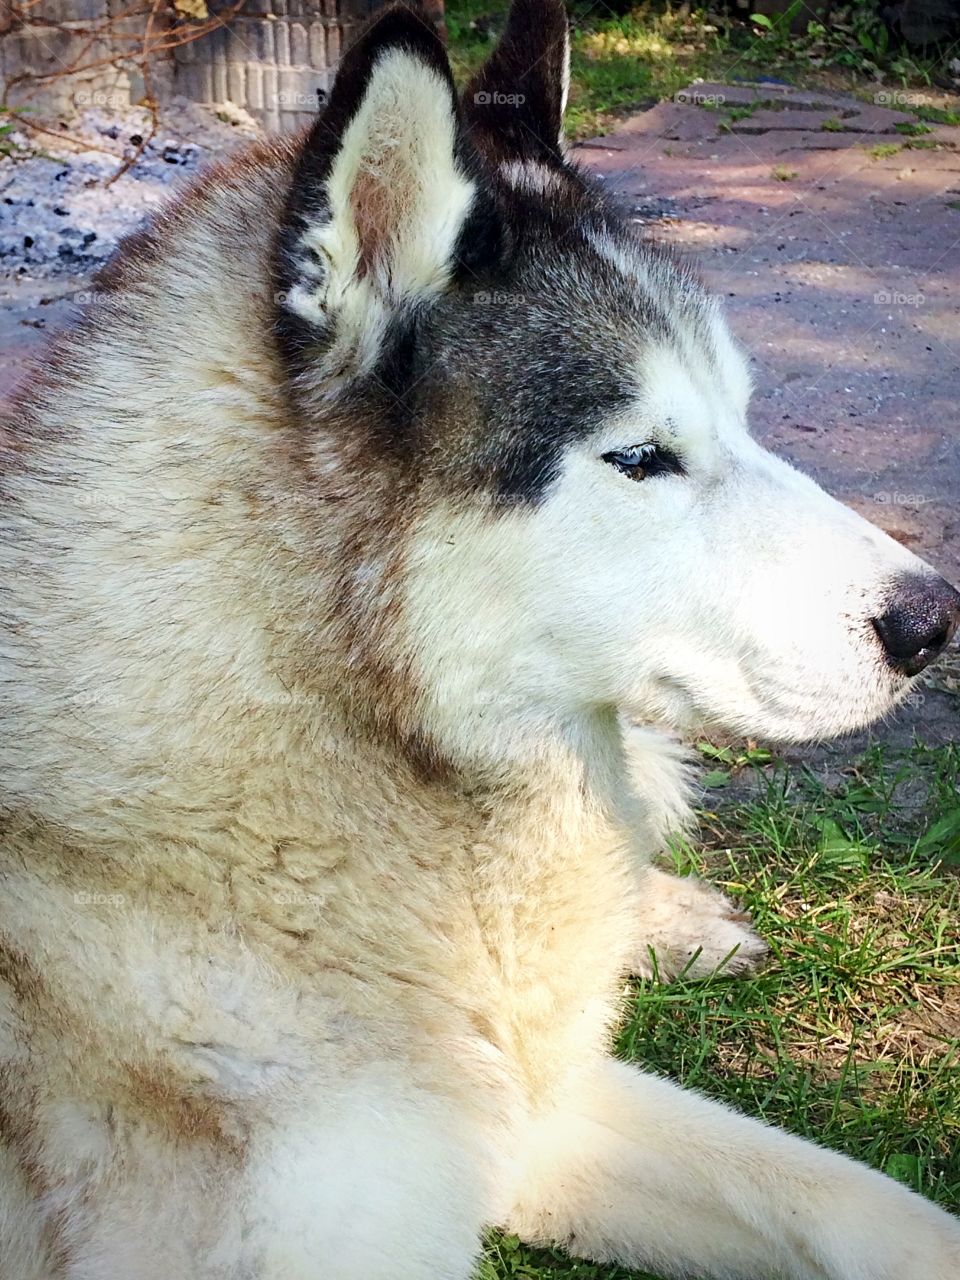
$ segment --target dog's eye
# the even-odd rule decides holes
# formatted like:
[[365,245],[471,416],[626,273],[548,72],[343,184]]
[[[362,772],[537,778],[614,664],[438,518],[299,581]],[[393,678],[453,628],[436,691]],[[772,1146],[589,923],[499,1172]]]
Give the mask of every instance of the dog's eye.
[[640,480],[664,473],[683,474],[683,467],[679,458],[670,451],[652,443],[647,443],[627,449],[611,451],[602,455],[602,459],[633,480]]

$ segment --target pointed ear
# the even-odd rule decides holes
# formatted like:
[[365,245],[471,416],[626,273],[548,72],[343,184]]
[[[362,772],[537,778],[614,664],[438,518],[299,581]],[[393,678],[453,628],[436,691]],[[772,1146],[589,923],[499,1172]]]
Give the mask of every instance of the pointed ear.
[[277,262],[281,329],[300,346],[331,335],[342,365],[369,364],[394,310],[419,303],[446,287],[454,268],[459,238],[477,198],[448,60],[434,29],[414,9],[391,8],[371,26],[343,58],[326,110],[307,137],[295,169],[280,234]]
[[569,39],[566,13],[562,0],[513,0],[501,38],[494,52],[467,87],[463,97],[463,108],[472,134],[481,150],[498,162],[512,161],[562,164],[562,125],[569,85]]

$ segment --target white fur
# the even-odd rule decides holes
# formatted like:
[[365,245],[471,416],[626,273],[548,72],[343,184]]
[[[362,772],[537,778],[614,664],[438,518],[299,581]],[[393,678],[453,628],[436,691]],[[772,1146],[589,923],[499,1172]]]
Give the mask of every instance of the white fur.
[[503,162],[499,167],[500,175],[512,186],[529,190],[542,195],[547,195],[561,188],[564,180],[562,172],[543,163],[535,161],[508,160]]
[[[887,668],[872,625],[898,575],[923,574],[924,562],[751,440],[744,426],[743,397],[747,379],[732,343],[717,344],[727,362],[718,380],[690,341],[689,350],[654,350],[637,370],[637,405],[566,454],[564,472],[540,507],[488,522],[472,514],[429,512],[417,533],[408,594],[409,632],[420,638],[421,681],[436,696],[434,715],[452,750],[475,755],[492,733],[491,752],[500,753],[505,736],[522,755],[553,725],[581,734],[583,706],[614,707],[635,721],[692,732],[715,729],[785,740],[834,736],[879,718],[909,687]],[[688,474],[635,483],[601,460],[604,452],[660,441],[682,454]],[[481,616],[466,606],[475,598],[488,602]],[[486,714],[490,696],[497,699],[497,715]]]
[[508,1207],[489,1175],[502,1161],[496,1148],[504,1139],[493,1126],[485,1133],[464,1113],[382,1067],[346,1082],[342,1098],[327,1091],[305,1117],[299,1107],[261,1143],[249,1166],[245,1193],[250,1224],[243,1254],[245,1267],[260,1280],[333,1280],[391,1280],[399,1273],[467,1280],[486,1223],[500,1219]]
[[533,1145],[525,1192],[509,1224],[525,1239],[563,1240],[574,1254],[674,1274],[766,1278],[772,1274],[815,1280],[840,1276],[854,1280],[901,1280],[905,1276],[949,1280],[960,1268],[960,1229],[928,1202],[906,1196],[894,1182],[784,1133],[778,1133],[663,1081],[611,1060],[584,1084],[573,1108],[544,1125],[540,1143]]

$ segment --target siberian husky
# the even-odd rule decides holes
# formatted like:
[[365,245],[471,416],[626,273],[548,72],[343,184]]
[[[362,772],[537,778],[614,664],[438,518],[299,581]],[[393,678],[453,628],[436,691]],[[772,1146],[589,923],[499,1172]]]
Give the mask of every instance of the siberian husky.
[[347,55],[326,111],[308,135],[261,146],[206,177],[121,252],[99,303],[34,378],[2,440],[0,1074],[0,1277],[28,1280],[467,1280],[488,1224],[589,1257],[673,1274],[813,1280],[958,1280],[960,1221],[881,1175],[611,1058],[623,976],[655,952],[661,973],[754,964],[763,947],[737,909],[712,889],[656,871],[650,858],[688,813],[684,763],[670,735],[708,728],[793,740],[840,733],[888,712],[955,630],[960,597],[927,566],[751,440],[745,426],[749,376],[714,303],[688,271],[639,241],[561,147],[567,29],[557,0],[516,0],[500,45],[458,102],[442,45],[414,11],[388,11]]

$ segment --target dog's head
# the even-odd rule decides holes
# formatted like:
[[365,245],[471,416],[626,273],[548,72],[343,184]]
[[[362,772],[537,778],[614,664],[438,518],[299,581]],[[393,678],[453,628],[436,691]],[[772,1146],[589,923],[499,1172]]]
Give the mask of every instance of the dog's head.
[[[640,240],[592,183],[565,159],[560,133],[567,79],[567,27],[558,0],[516,0],[498,49],[458,101],[443,47],[418,15],[393,9],[346,56],[327,110],[304,144],[290,193],[277,253],[279,338],[319,475],[331,456],[374,496],[378,532],[348,573],[358,596],[391,600],[391,639],[370,626],[403,669],[425,723],[447,742],[486,733],[535,736],[545,724],[573,731],[598,711],[686,729],[701,725],[789,740],[834,734],[875,719],[905,695],[913,678],[949,641],[960,615],[960,596],[928,566],[752,440],[745,426],[750,377],[715,303],[687,270]],[[384,586],[386,560],[401,564]]]

